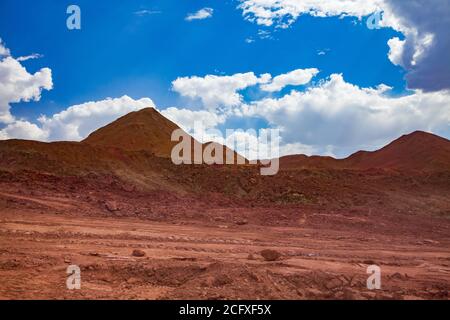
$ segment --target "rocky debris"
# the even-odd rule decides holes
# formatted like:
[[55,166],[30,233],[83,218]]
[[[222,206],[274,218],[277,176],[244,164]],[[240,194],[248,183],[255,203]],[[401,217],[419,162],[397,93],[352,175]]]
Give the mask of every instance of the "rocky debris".
[[344,288],[343,292],[343,296],[342,299],[345,300],[356,300],[357,298],[357,292],[349,288]]
[[119,207],[116,201],[105,201],[105,204],[104,202],[105,207],[108,211],[113,212],[119,211]]
[[225,274],[220,274],[216,276],[212,282],[212,285],[215,287],[221,287],[232,283],[232,279],[228,276]]
[[327,282],[326,281],[325,287],[330,290],[332,290],[337,288],[342,287],[343,284],[341,280],[337,278],[335,278],[331,280]]
[[276,261],[281,257],[281,253],[280,253],[277,251],[269,249],[268,249],[261,251],[261,255],[265,260],[266,261]]
[[405,281],[409,279],[409,276],[406,274],[402,274],[397,272],[387,277],[390,279],[393,279]]
[[439,244],[439,242],[437,241],[432,240],[428,239],[426,239],[421,242],[424,244]]
[[98,257],[101,255],[99,253],[95,252],[89,252],[88,255],[94,257]]
[[145,257],[146,255],[146,254],[143,250],[137,249],[135,249],[134,251],[133,249],[132,256],[137,257]]
[[128,279],[127,282],[129,284],[135,285],[136,284],[140,283],[140,280],[139,279],[135,277],[132,277]]
[[237,220],[236,223],[235,221],[236,225],[243,226],[241,225],[246,225],[248,224],[248,220],[244,219],[239,219],[241,220]]

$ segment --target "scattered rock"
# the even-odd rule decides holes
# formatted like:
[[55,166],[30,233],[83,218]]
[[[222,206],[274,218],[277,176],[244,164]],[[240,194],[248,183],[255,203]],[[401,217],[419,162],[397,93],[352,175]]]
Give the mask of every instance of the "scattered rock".
[[389,276],[390,279],[394,279],[406,281],[409,278],[407,274],[404,274],[404,275],[397,272],[397,273],[392,274],[394,275]]
[[212,282],[212,285],[215,287],[219,287],[232,283],[232,279],[226,275],[225,274],[221,274],[217,276],[216,276]]
[[274,261],[278,260],[281,256],[281,255],[282,254],[277,251],[269,249],[261,251],[261,256],[267,261]]
[[428,239],[426,239],[422,241],[424,242],[422,243],[427,244],[439,244],[439,242],[437,241],[432,240]]
[[342,287],[343,284],[342,281],[337,278],[335,278],[329,281],[325,284],[325,287],[330,290],[335,289],[339,287]]
[[133,249],[132,256],[137,257],[145,257],[146,255],[146,254],[143,250],[135,249],[134,251]]
[[345,288],[343,292],[343,300],[356,300],[356,296],[357,297],[354,291],[348,288]]
[[140,282],[140,280],[138,278],[132,277],[128,279],[127,282],[129,284],[136,284]]
[[236,221],[236,225],[247,225],[248,223],[249,222],[245,219],[240,220]]
[[113,212],[119,211],[119,209],[118,205],[116,201],[106,201],[105,203],[105,207],[108,211]]

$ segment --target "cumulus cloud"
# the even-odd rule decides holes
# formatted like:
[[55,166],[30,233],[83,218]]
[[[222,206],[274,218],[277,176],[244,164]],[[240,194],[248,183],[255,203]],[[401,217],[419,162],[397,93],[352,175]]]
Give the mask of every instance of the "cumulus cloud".
[[396,65],[400,66],[404,66],[405,64],[403,60],[403,54],[406,41],[401,41],[398,37],[394,37],[388,41],[388,45],[390,49],[388,56],[391,62]]
[[31,123],[27,121],[20,120],[16,120],[8,125],[2,130],[0,130],[0,139],[4,140],[7,139],[18,139],[33,140],[46,141],[48,138],[48,132],[47,132],[35,124]]
[[285,143],[278,131],[273,131],[269,128],[264,128],[257,131],[253,130],[241,131],[236,131],[229,135],[223,139],[217,138],[215,142],[221,143],[234,150],[249,160],[268,159],[272,159],[289,155],[298,154],[304,154],[310,156],[316,153],[318,150],[311,146],[305,145],[301,143]]
[[114,99],[108,98],[104,100],[84,103],[79,105],[75,105],[49,117],[41,116],[35,124],[23,119],[18,119],[10,113],[10,103],[34,101],[40,100],[42,91],[53,89],[52,74],[50,68],[44,68],[34,74],[31,74],[19,63],[28,60],[42,57],[38,54],[15,58],[11,57],[9,50],[0,41],[0,122],[5,125],[0,131],[0,139],[14,139],[12,138],[46,141],[65,140],[78,141],[87,137],[90,133],[103,126],[130,112],[146,108],[154,108],[155,106],[152,100],[148,98],[135,100],[127,96]]
[[101,127],[106,125],[120,117],[130,112],[136,111],[145,108],[154,108],[155,106],[152,100],[148,98],[144,98],[135,100],[127,96],[113,99],[109,98],[101,101],[89,102],[72,106],[63,111],[49,117],[43,116],[38,119],[38,124],[34,124],[27,121],[19,120],[10,124],[0,131],[0,138],[5,139],[19,138],[46,141],[57,141],[62,140],[79,141],[85,138],[91,133]]
[[[433,132],[443,135],[450,135],[450,91],[426,92],[420,90],[412,90],[409,94],[402,96],[393,96],[390,92],[391,88],[383,84],[373,88],[363,88],[345,81],[341,74],[334,74],[301,91],[295,90],[279,98],[272,98],[266,95],[258,100],[246,102],[238,91],[251,86],[259,86],[263,93],[279,91],[287,85],[296,85],[309,83],[318,72],[317,68],[295,70],[272,78],[269,73],[258,77],[253,72],[228,76],[215,76],[180,78],[173,82],[174,90],[187,97],[201,100],[204,110],[196,111],[172,108],[162,112],[166,116],[190,130],[195,119],[204,119],[208,127],[215,128],[219,124],[226,124],[233,116],[248,119],[260,118],[266,121],[274,128],[280,128],[282,136],[280,154],[299,153],[345,156],[361,149],[374,149],[387,143],[403,134],[418,130]],[[232,109],[220,108],[216,106],[226,106]]]
[[206,129],[214,128],[220,124],[224,123],[226,119],[226,116],[204,110],[195,111],[188,109],[180,109],[175,107],[171,107],[161,111],[164,116],[175,123],[183,129],[189,132],[193,130],[196,121],[200,121]]
[[309,83],[314,76],[318,74],[319,70],[315,68],[308,69],[299,69],[277,76],[269,83],[261,85],[261,89],[265,91],[272,92],[276,92],[281,90],[285,87],[289,85],[295,85],[293,86],[303,85]]
[[287,28],[301,16],[307,14],[317,17],[352,16],[360,19],[377,11],[383,11],[383,18],[379,26],[389,27],[404,34],[405,40],[394,38],[389,41],[389,58],[393,63],[402,67],[408,71],[406,78],[409,88],[416,89],[422,89],[426,91],[436,91],[450,89],[450,60],[448,56],[450,49],[450,37],[447,36],[450,29],[450,2],[446,0],[412,0],[408,1],[388,0],[375,0],[371,1],[361,0],[307,0],[303,1],[283,0],[240,0],[239,8],[242,10],[244,18],[260,25]]
[[366,0],[307,0],[302,1],[288,0],[240,0],[239,8],[243,11],[244,18],[260,25],[269,26],[276,25],[279,27],[286,28],[294,22],[303,14],[307,14],[318,17],[341,16],[353,16],[361,18],[378,10],[383,1],[379,0],[368,1]]
[[[43,68],[34,74],[30,74],[21,64],[20,61],[8,55],[0,60],[0,122],[6,123],[10,123],[14,121],[14,117],[10,114],[11,103],[17,103],[23,101],[27,102],[32,100],[36,101],[40,100],[42,90],[50,90],[53,88],[52,73],[49,68]],[[0,50],[5,54],[9,54],[8,50],[3,48],[0,43]]]
[[304,154],[310,156],[314,154],[318,151],[314,147],[298,143],[284,143],[282,136],[281,137],[278,130],[274,130],[270,128],[263,128],[257,131],[253,129],[230,131],[225,137],[220,134],[208,134],[208,130],[205,135],[199,138],[204,140],[202,142],[213,141],[222,144],[244,156],[248,160],[271,159],[294,154]]
[[185,19],[186,21],[201,20],[205,19],[210,18],[213,16],[214,10],[211,8],[204,8],[194,13],[189,14]]
[[7,49],[3,42],[1,38],[0,39],[0,59],[3,56],[9,56],[10,54],[10,52],[8,48]]
[[[390,94],[391,88],[382,84],[374,88],[362,88],[345,81],[342,75],[335,74],[302,91],[294,90],[280,98],[264,98],[250,102],[244,102],[239,90],[252,86],[259,86],[263,91],[272,92],[279,91],[287,85],[296,85],[309,83],[318,72],[316,68],[297,70],[273,77],[269,74],[258,77],[253,73],[239,74],[231,76],[214,76],[183,78],[177,79],[174,83],[174,90],[187,97],[200,99],[205,110],[195,111],[171,108],[162,113],[191,132],[193,122],[197,119],[209,120],[206,127],[215,128],[219,124],[227,124],[231,115],[245,119],[262,118],[273,127],[281,130],[280,155],[296,153],[346,156],[360,149],[374,149],[382,146],[403,134],[417,130],[421,130],[449,135],[450,117],[450,93],[446,91],[429,93],[414,89],[410,94],[402,96],[394,96]],[[213,135],[205,134],[203,139],[228,144]],[[217,108],[217,104],[233,107],[233,111]],[[238,138],[253,138],[240,134]],[[195,137],[201,141],[203,137]]]
[[376,88],[362,88],[345,81],[342,75],[333,74],[330,78],[302,92],[294,91],[278,99],[267,98],[243,106],[243,116],[259,116],[267,119],[272,126],[281,128],[284,143],[299,143],[310,146],[324,154],[328,146],[333,146],[336,153],[341,156],[347,155],[360,149],[372,149],[379,147],[403,134],[418,130],[450,134],[450,92],[443,92],[425,93],[418,90],[409,95],[398,97],[389,96],[389,87],[381,85]]
[[108,124],[120,117],[130,112],[137,111],[144,108],[154,108],[155,106],[152,100],[148,98],[144,98],[135,100],[127,96],[113,99],[109,98],[101,101],[88,102],[78,105],[72,106],[65,110],[50,117],[40,117],[38,121],[40,122],[42,129],[48,133],[48,139],[52,141],[57,140],[71,140],[78,141],[84,139],[91,133],[97,129]]
[[288,85],[303,85],[309,83],[314,76],[320,71],[315,68],[308,69],[299,69],[283,74],[276,76],[273,79],[271,74],[267,73],[257,76],[253,72],[239,73],[229,76],[206,75],[205,77],[191,76],[193,77],[181,77],[172,82],[172,89],[181,95],[195,100],[199,100],[206,109],[223,111],[225,109],[240,106],[243,102],[243,97],[240,91],[253,86],[259,85],[261,90],[268,92],[276,92],[281,90]]
[[[312,156],[317,154],[321,151],[315,147],[310,145],[306,145],[298,142],[294,143],[289,143],[283,144],[281,140],[281,143],[279,149],[279,153],[280,157],[291,155],[303,155]],[[332,156],[334,156],[334,154],[327,152],[322,152],[323,155]]]
[[252,72],[240,73],[229,76],[224,76],[208,75],[204,77],[199,77],[195,76],[191,77],[184,77],[176,79],[172,84],[172,88],[181,95],[193,99],[200,99],[203,105],[209,110],[215,110],[224,107],[228,108],[238,106],[242,103],[242,96],[239,91],[254,85],[261,83],[265,83],[269,81],[271,77],[270,75],[266,74],[259,77]]
[[[393,59],[394,63],[399,62],[408,72],[406,79],[410,88],[415,88],[422,89],[426,91],[434,91],[450,89],[450,60],[448,56],[450,51],[450,38],[447,31],[450,30],[450,2],[447,0],[434,0],[430,1],[420,0],[402,1],[386,0],[386,20],[384,23],[388,26],[393,26],[393,28],[402,32],[405,36],[405,41],[401,44],[402,48],[402,52],[401,59]],[[392,45],[399,45],[399,43],[391,42],[391,52],[395,50]]]

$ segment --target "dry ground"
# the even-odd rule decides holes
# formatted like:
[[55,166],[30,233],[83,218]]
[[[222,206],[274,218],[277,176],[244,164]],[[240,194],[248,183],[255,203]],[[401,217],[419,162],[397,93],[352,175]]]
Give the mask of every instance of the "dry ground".
[[[79,216],[31,210],[2,209],[0,215],[0,299],[300,299],[448,299],[450,287],[450,237],[444,235],[450,224],[442,226],[434,239],[432,229],[425,233],[432,238],[425,239],[414,233],[403,232],[397,236],[351,230],[334,230],[327,224],[312,227],[302,221],[290,227],[280,226],[237,225],[232,223],[204,224],[179,221],[175,223],[156,222],[128,217],[112,218]],[[366,287],[366,267],[372,264],[380,265],[382,272],[382,290],[369,291]],[[81,268],[82,290],[69,291],[66,287],[66,267],[77,264]],[[275,249],[283,255],[279,261],[266,262],[259,253],[264,249]],[[133,249],[142,249],[147,255],[140,258],[132,256]]]

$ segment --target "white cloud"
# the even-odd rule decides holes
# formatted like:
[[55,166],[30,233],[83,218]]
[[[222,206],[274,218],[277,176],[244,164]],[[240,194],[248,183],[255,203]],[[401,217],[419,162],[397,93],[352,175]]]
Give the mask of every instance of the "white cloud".
[[[220,138],[213,137],[210,139],[215,142],[223,144],[239,153],[249,160],[266,159],[270,159],[295,154],[304,154],[310,156],[316,153],[317,151],[314,147],[298,143],[284,143],[282,137],[276,134],[275,131],[272,136],[269,128],[264,128],[259,130],[235,131],[230,135],[225,138]],[[267,140],[266,137],[272,137]]]
[[4,56],[9,56],[10,54],[10,52],[8,48],[6,48],[1,38],[0,39],[0,58]]
[[177,92],[181,95],[193,99],[200,99],[203,105],[209,110],[215,110],[224,107],[228,108],[238,106],[242,103],[242,96],[239,91],[249,87],[260,83],[264,83],[270,80],[270,75],[265,74],[258,78],[252,71],[248,73],[240,73],[229,76],[224,76],[208,75],[204,77],[199,77],[195,76],[191,77],[184,77],[176,79],[172,84],[173,86],[173,90]]
[[376,11],[384,1],[380,0],[374,0],[370,1],[364,0],[304,0],[300,1],[296,0],[240,0],[241,4],[238,6],[243,12],[244,17],[248,20],[264,26],[271,26],[275,24],[279,27],[285,28],[294,22],[301,14],[307,14],[318,17],[339,16],[345,15],[358,17],[360,18]]
[[214,10],[211,8],[204,8],[202,9],[201,9],[195,13],[192,13],[188,15],[185,19],[186,21],[201,20],[205,19],[210,18],[213,16]]
[[43,68],[34,74],[30,74],[20,63],[19,61],[10,56],[7,56],[0,60],[0,123],[10,123],[14,121],[14,117],[10,114],[10,104],[23,101],[27,102],[32,100],[36,101],[40,100],[42,90],[50,90],[53,88],[52,73],[49,68]]
[[450,2],[446,0],[435,0],[431,2],[427,0],[410,0],[406,1],[392,0],[302,0],[240,0],[239,8],[242,10],[244,18],[260,25],[287,28],[301,16],[307,14],[317,17],[352,16],[360,19],[377,11],[383,11],[383,18],[380,23],[380,27],[389,27],[404,34],[405,40],[394,38],[389,41],[390,50],[389,57],[394,64],[402,66],[408,72],[406,76],[409,88],[416,89],[422,89],[426,91],[437,91],[450,88],[450,65],[448,58],[450,50],[450,39],[447,34],[450,29]]
[[48,133],[35,124],[31,123],[27,121],[20,120],[16,120],[8,125],[2,130],[0,130],[0,139],[4,140],[7,139],[20,139],[33,140],[46,141],[48,137]]
[[344,81],[342,75],[334,74],[327,80],[303,92],[294,91],[278,99],[263,99],[242,107],[243,116],[259,116],[268,120],[273,126],[281,129],[284,144],[299,143],[310,146],[324,154],[328,146],[333,146],[335,152],[339,155],[346,155],[361,149],[371,149],[379,147],[403,134],[418,130],[450,134],[450,92],[425,93],[419,90],[415,91],[410,95],[398,97],[393,97],[388,94],[389,87],[381,85],[376,88],[362,88]]
[[39,119],[42,129],[48,133],[48,139],[52,141],[59,140],[73,140],[78,141],[84,139],[91,133],[97,129],[110,123],[125,114],[145,108],[154,108],[155,106],[152,100],[148,98],[144,98],[135,100],[127,96],[113,99],[109,98],[100,101],[90,102],[72,106],[67,109],[48,118],[44,116]]
[[[403,134],[418,130],[430,131],[443,135],[450,135],[450,92],[446,91],[428,93],[416,90],[405,96],[392,96],[390,92],[391,88],[383,84],[375,88],[362,88],[345,81],[342,75],[334,74],[328,79],[323,80],[303,91],[294,90],[280,98],[263,98],[250,102],[244,102],[239,91],[245,88],[259,85],[262,90],[268,92],[279,91],[287,85],[307,84],[319,70],[312,68],[303,70],[298,70],[274,77],[269,74],[257,77],[253,72],[228,76],[215,76],[180,78],[174,81],[174,90],[187,97],[200,100],[206,110],[198,111],[181,110],[174,108],[168,109],[165,114],[175,122],[190,128],[186,123],[192,123],[196,118],[211,119],[208,127],[214,128],[219,124],[227,125],[227,121],[232,121],[233,117],[242,117],[242,119],[261,118],[267,121],[272,127],[281,129],[282,136],[280,153],[283,155],[291,153],[319,154],[345,156],[361,149],[372,149],[382,146]],[[218,108],[223,105],[229,108]]]
[[29,60],[42,58],[44,56],[41,54],[33,53],[33,54],[25,56],[20,57],[19,56],[16,60],[20,62],[26,61]]
[[450,30],[450,2],[447,0],[436,0],[432,1],[418,0],[400,1],[386,0],[385,25],[392,26],[396,30],[401,31],[405,36],[405,41],[402,45],[402,65],[408,72],[406,77],[409,88],[418,88],[427,91],[437,91],[445,89],[450,89],[450,65],[448,57],[450,50],[450,38],[447,31]]
[[260,39],[264,40],[269,39],[273,39],[273,37],[270,31],[259,29],[261,30],[258,30],[257,34]]
[[312,78],[318,74],[319,70],[315,68],[311,68],[309,69],[299,69],[277,76],[269,83],[261,85],[261,89],[265,91],[272,92],[276,92],[281,90],[285,87],[289,85],[293,85],[295,86],[302,85],[306,84],[310,82]]
[[214,128],[220,124],[224,123],[226,116],[204,110],[195,111],[187,109],[180,109],[175,107],[171,107],[161,111],[164,116],[175,123],[183,129],[190,132],[194,129],[194,125],[196,121],[200,121],[203,125],[205,129]]
[[155,106],[151,99],[145,98],[135,100],[127,96],[113,99],[109,98],[100,101],[90,102],[72,106],[63,111],[49,117],[43,116],[38,119],[38,124],[34,124],[23,120],[16,120],[0,131],[0,138],[5,139],[11,139],[15,138],[36,140],[43,141],[58,141],[62,140],[75,141],[79,141],[85,138],[91,133],[99,128],[104,126],[124,115],[144,108],[154,108]]
[[407,41],[403,41],[396,37],[394,38],[393,38],[388,41],[388,45],[390,49],[388,56],[391,62],[396,65],[400,66],[404,66],[403,58],[403,54],[405,43]]
[[0,122],[6,125],[0,132],[0,139],[11,139],[15,138],[45,141],[66,140],[78,141],[87,137],[90,133],[103,126],[130,112],[146,108],[154,108],[155,106],[152,100],[148,98],[135,100],[127,96],[114,99],[109,98],[100,101],[90,102],[72,106],[50,117],[42,116],[38,119],[38,123],[32,123],[22,119],[17,119],[10,113],[10,104],[23,101],[40,100],[42,90],[51,90],[53,86],[51,69],[44,68],[34,74],[29,74],[20,62],[41,57],[41,55],[35,54],[25,57],[13,58],[0,40],[0,53],[7,56],[0,59]]
[[282,144],[281,143],[279,152],[281,157],[289,155],[301,155],[299,154],[310,156],[314,155],[319,153],[319,150],[314,147],[309,145],[305,145],[297,142],[298,143],[292,143]]
[[144,10],[135,11],[134,14],[138,16],[146,16],[156,14],[158,14],[162,13],[162,12],[158,10],[154,10],[142,9]]

